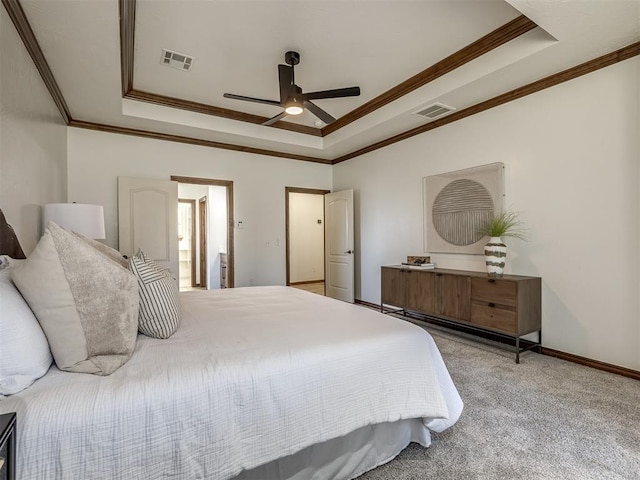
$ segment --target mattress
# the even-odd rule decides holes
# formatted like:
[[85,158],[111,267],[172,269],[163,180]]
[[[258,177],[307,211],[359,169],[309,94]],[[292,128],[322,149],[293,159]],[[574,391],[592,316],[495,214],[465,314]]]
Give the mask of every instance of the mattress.
[[127,364],[108,377],[62,372],[53,366],[47,374],[24,391],[0,401],[0,412],[18,412],[18,478],[41,479],[133,478],[146,479],[226,479],[370,425],[420,418],[426,430],[441,431],[454,424],[463,406],[433,340],[422,328],[371,310],[287,287],[251,287],[181,293],[183,320],[177,332],[167,341],[139,336],[135,353]]

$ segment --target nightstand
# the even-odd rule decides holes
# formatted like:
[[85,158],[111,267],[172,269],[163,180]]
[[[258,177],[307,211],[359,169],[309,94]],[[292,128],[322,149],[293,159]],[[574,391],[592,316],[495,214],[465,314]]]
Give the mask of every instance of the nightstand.
[[15,480],[15,471],[16,437],[15,433],[16,413],[0,414],[0,480]]

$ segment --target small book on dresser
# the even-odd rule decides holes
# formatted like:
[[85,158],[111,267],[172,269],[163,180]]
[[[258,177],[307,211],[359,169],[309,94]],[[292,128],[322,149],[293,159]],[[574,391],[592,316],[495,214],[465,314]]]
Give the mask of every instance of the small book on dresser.
[[404,268],[425,269],[433,269],[437,266],[433,263],[412,263],[404,262],[400,265]]

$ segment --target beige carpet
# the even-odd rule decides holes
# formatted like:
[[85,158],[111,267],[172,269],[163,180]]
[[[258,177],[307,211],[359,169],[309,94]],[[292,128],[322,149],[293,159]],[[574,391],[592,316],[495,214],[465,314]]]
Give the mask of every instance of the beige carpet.
[[426,327],[433,335],[465,404],[461,419],[450,429],[440,434],[433,434],[433,443],[428,449],[412,444],[391,462],[361,476],[359,480],[391,480],[436,479],[440,480],[501,479],[569,479],[640,480],[640,382],[532,352],[523,353],[519,366],[514,363],[513,354],[473,340],[447,333],[436,327]]

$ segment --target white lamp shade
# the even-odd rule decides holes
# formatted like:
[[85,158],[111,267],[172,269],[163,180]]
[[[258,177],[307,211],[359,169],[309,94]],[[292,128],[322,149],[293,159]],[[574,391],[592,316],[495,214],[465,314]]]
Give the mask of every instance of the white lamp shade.
[[98,205],[71,203],[55,203],[53,204],[46,204],[43,209],[43,231],[47,224],[51,221],[64,228],[81,234],[89,238],[96,239],[105,239],[105,232],[103,207]]

